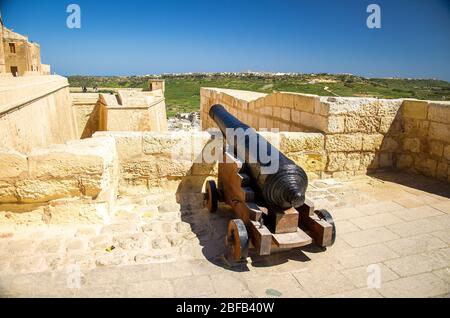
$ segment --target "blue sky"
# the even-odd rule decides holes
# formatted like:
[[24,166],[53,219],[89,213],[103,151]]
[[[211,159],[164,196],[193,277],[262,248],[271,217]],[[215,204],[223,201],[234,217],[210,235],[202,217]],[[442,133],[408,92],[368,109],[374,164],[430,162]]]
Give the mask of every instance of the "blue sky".
[[[383,77],[394,76],[444,79],[450,82],[450,0],[442,0],[225,0],[58,0],[0,0],[0,7],[5,25],[41,44],[42,62],[51,64],[54,71],[64,75],[136,75],[153,73],[174,72],[246,71],[351,73],[371,77]],[[372,3],[380,4],[382,29],[368,29],[366,25],[366,7]],[[66,6],[72,3],[80,4],[81,10],[81,29],[69,29],[66,25]]]

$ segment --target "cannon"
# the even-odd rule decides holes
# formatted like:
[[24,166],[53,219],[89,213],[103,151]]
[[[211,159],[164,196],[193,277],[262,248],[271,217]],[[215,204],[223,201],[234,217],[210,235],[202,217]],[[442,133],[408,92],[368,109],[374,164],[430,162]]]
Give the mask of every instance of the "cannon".
[[233,261],[239,262],[247,260],[249,248],[253,247],[259,255],[268,255],[276,251],[300,247],[314,243],[322,247],[333,246],[336,235],[336,228],[331,214],[325,210],[315,210],[313,202],[305,196],[308,185],[308,177],[304,170],[287,157],[252,128],[231,115],[222,105],[214,105],[210,108],[209,115],[217,125],[225,138],[226,144],[223,148],[222,158],[219,163],[218,187],[213,179],[206,182],[205,204],[209,211],[213,213],[218,209],[218,203],[223,202],[229,205],[237,217],[229,222],[226,239],[228,255]]

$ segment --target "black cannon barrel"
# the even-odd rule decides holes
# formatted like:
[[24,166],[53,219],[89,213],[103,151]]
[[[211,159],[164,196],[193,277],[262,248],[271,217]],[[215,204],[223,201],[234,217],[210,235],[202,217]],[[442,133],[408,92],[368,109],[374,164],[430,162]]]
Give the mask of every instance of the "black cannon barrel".
[[[243,160],[248,172],[253,182],[259,188],[257,189],[262,195],[265,203],[269,206],[287,209],[292,207],[297,208],[304,204],[305,198],[305,194],[308,184],[308,179],[305,171],[272,145],[254,129],[240,121],[232,115],[221,105],[216,104],[210,108],[209,115],[216,123],[226,139],[228,144],[233,146],[234,150],[234,154]],[[236,133],[236,129],[241,129],[245,134]],[[275,171],[269,167],[274,164],[277,168]],[[266,159],[271,157],[271,161]]]

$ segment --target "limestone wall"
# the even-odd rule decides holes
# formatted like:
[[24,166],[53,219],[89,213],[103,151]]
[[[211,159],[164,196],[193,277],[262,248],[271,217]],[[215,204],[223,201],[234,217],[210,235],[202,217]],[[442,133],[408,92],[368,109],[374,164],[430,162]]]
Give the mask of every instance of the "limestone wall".
[[31,76],[29,77],[0,77],[0,137],[0,146],[24,152],[28,152],[34,147],[60,143],[77,138],[75,122],[72,110],[72,101],[69,92],[67,79],[59,76]]
[[160,187],[176,190],[182,181],[186,191],[200,191],[206,177],[216,175],[217,171],[215,164],[204,164],[200,159],[204,147],[211,139],[211,135],[206,132],[197,133],[177,132],[98,132],[94,135],[94,139],[100,137],[109,137],[115,139],[118,153],[120,172],[119,193],[127,193],[144,190],[145,191]]
[[440,102],[409,100],[405,100],[400,111],[401,120],[397,121],[391,127],[388,134],[389,138],[384,141],[384,144],[389,144],[394,153],[393,160],[396,168],[433,177],[450,182],[450,102]]
[[292,93],[274,93],[269,95],[255,92],[210,88],[201,88],[201,114],[202,126],[203,130],[214,127],[215,125],[208,115],[209,109],[213,104],[221,104],[227,108],[230,113],[239,118],[247,124],[257,129],[269,129],[276,128],[282,131],[319,131],[325,125],[326,117],[321,114],[320,107],[320,100],[318,96]]
[[324,145],[321,153],[319,169],[306,166],[306,170],[313,172],[320,177],[339,177],[366,173],[381,169],[399,169],[447,180],[450,182],[449,158],[450,150],[449,144],[450,136],[450,103],[395,99],[327,97],[279,92],[269,94],[213,88],[201,88],[201,116],[203,129],[215,128],[215,124],[208,116],[209,108],[215,104],[223,104],[229,112],[241,120],[257,129],[278,129],[282,131],[292,131],[315,132],[323,135]]
[[[117,192],[118,176],[118,165],[115,141],[110,138],[96,138],[69,142],[67,143],[35,148],[26,155],[10,149],[0,148],[0,211],[0,224],[9,219],[37,220],[44,223],[65,223],[73,221],[97,222],[106,220],[114,205]],[[23,212],[21,216],[12,212]]]
[[[116,139],[120,170],[120,182],[119,189],[122,194],[142,190],[146,191],[155,187],[160,187],[178,190],[200,192],[207,177],[217,177],[217,163],[205,160],[206,156],[217,143],[223,144],[207,132],[97,132],[93,137],[110,137]],[[318,178],[326,165],[326,156],[324,150],[324,135],[313,133],[294,133],[286,132],[281,134],[267,133],[262,134],[269,140],[280,148],[290,158],[307,169],[310,178]]]
[[165,99],[161,90],[146,93],[130,90],[119,90],[117,96],[106,94],[100,94],[100,130],[111,131],[167,131],[167,126]]
[[92,136],[96,131],[100,130],[100,113],[99,94],[95,93],[70,93],[73,101],[73,110],[77,127],[77,136],[80,138],[87,138]]

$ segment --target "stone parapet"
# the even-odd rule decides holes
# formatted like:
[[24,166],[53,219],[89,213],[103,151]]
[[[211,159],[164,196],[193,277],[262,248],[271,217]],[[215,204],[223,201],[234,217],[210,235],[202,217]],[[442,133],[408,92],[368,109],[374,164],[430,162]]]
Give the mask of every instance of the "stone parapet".
[[208,114],[210,107],[215,104],[221,104],[234,116],[256,129],[274,129],[293,132],[299,131],[322,133],[324,141],[323,152],[327,159],[320,175],[324,177],[339,177],[348,175],[363,174],[380,169],[397,169],[422,174],[444,180],[450,181],[450,168],[449,164],[450,148],[450,102],[425,101],[406,99],[389,99],[346,97],[321,97],[314,95],[280,92],[266,94],[244,91],[213,88],[201,88],[201,117],[203,129],[214,128],[215,124]]
[[[27,155],[8,149],[0,148],[0,211],[13,211],[28,206],[32,208],[38,206],[44,206],[62,200],[81,200],[101,209],[90,216],[87,212],[79,218],[91,221],[104,220],[113,209],[117,193],[118,177],[118,164],[115,140],[113,138],[100,138],[69,142],[65,144],[54,145],[46,147],[35,148]],[[77,217],[73,215],[72,220]]]

